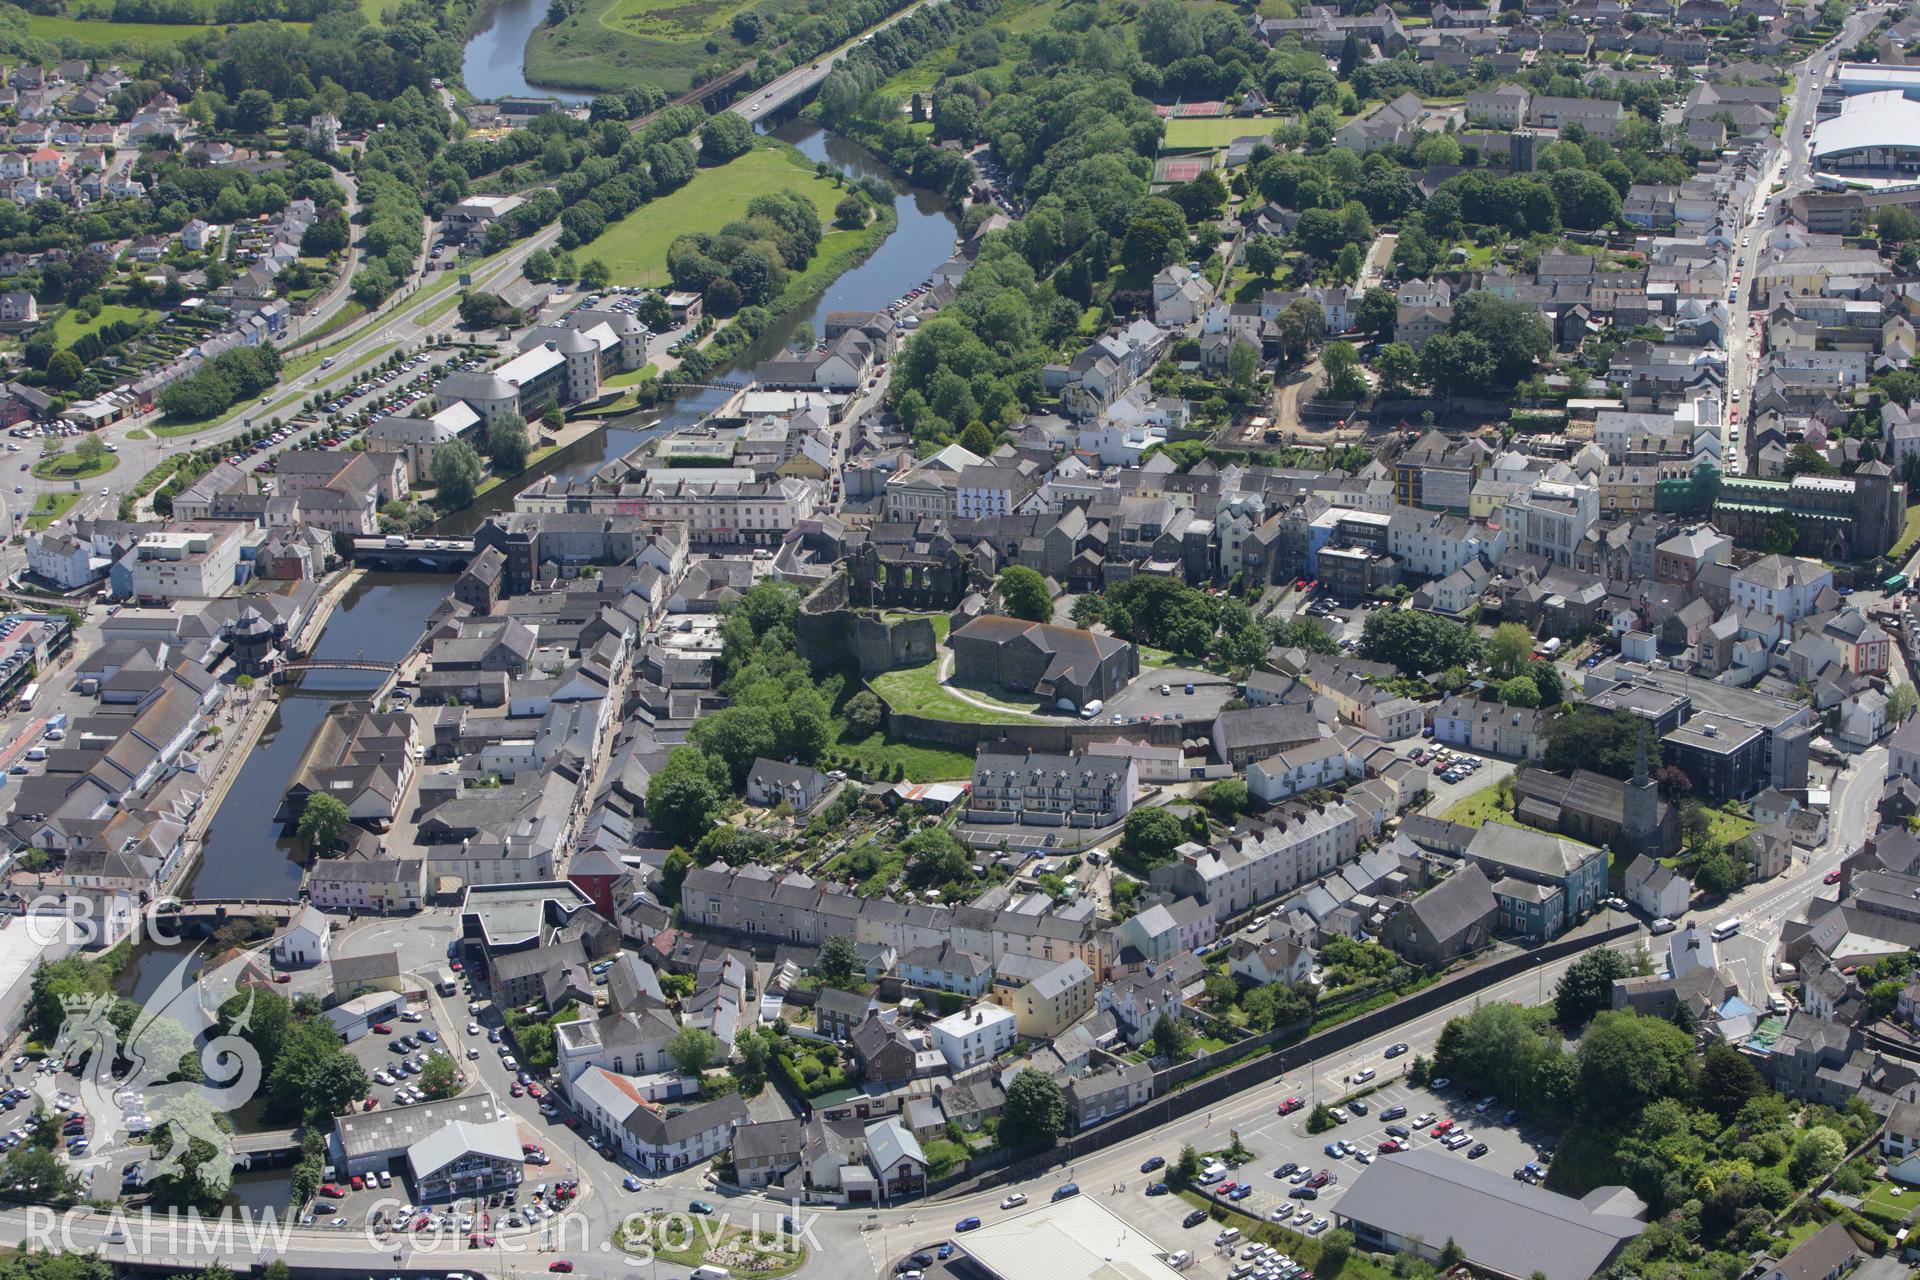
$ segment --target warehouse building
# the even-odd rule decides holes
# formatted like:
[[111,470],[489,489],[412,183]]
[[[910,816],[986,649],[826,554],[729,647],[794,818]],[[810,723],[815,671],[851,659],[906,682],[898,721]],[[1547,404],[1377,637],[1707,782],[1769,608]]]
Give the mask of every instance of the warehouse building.
[[1360,1174],[1333,1209],[1338,1224],[1352,1232],[1362,1248],[1414,1253],[1429,1261],[1437,1260],[1447,1241],[1454,1241],[1477,1272],[1520,1280],[1542,1273],[1550,1280],[1587,1280],[1614,1260],[1627,1243],[1644,1231],[1646,1205],[1626,1187],[1600,1187],[1578,1200],[1526,1184],[1494,1170],[1468,1164],[1435,1148],[1420,1148],[1381,1159]]

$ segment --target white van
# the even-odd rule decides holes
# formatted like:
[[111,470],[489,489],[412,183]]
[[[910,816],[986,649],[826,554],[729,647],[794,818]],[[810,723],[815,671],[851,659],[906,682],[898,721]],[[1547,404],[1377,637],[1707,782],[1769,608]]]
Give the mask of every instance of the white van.
[[1095,698],[1079,711],[1080,718],[1084,720],[1090,720],[1098,716],[1104,709],[1104,701]]
[[1743,921],[1738,917],[1732,917],[1715,925],[1711,932],[1711,936],[1714,941],[1722,941],[1740,932]]
[[1216,1237],[1214,1242],[1216,1247],[1226,1247],[1236,1244],[1243,1234],[1239,1228],[1228,1228],[1221,1231]]
[[730,1273],[727,1269],[710,1265],[703,1265],[693,1269],[690,1274],[689,1280],[731,1280]]
[[1193,1255],[1190,1251],[1180,1250],[1167,1255],[1166,1264],[1173,1270],[1183,1270],[1191,1266],[1194,1260]]

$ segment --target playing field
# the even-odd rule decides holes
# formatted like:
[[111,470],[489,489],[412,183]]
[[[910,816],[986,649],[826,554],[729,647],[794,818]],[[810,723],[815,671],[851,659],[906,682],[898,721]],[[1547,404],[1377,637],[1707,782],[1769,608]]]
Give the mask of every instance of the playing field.
[[1200,119],[1170,119],[1165,122],[1165,145],[1169,150],[1223,148],[1242,136],[1268,136],[1272,130],[1274,121],[1258,118],[1223,117]]
[[766,145],[717,168],[701,169],[685,187],[641,206],[594,241],[574,251],[577,260],[597,259],[606,263],[616,284],[659,285],[667,283],[666,260],[668,248],[678,235],[693,229],[716,231],[727,222],[743,216],[749,202],[758,194],[779,190],[799,191],[809,196],[826,222],[846,190],[814,174],[812,167],[790,149]]
[[569,88],[619,90],[642,78],[674,94],[690,87],[696,71],[715,68],[729,70],[759,52],[759,43],[742,43],[733,32],[734,17],[751,10],[764,20],[787,11],[805,12],[805,0],[587,0],[557,26],[540,25],[528,45],[526,71],[531,82]]
[[155,313],[147,309],[115,304],[105,304],[92,320],[85,319],[80,313],[70,308],[62,312],[55,322],[54,331],[55,340],[60,347],[69,347],[87,333],[116,322],[138,323],[145,317],[152,317]]
[[[142,50],[167,46],[192,36],[207,34],[217,29],[212,26],[189,24],[154,24],[85,20],[29,13],[25,18],[29,35],[51,41],[74,40],[84,44]],[[304,22],[287,22],[285,26],[304,29],[311,24]]]

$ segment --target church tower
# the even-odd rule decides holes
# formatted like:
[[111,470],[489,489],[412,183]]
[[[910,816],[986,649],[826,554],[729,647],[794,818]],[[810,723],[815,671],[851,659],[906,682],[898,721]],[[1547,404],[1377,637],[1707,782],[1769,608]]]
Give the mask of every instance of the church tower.
[[1656,785],[1649,775],[1646,739],[1647,723],[1640,718],[1636,746],[1636,761],[1634,777],[1627,785],[1624,793],[1619,847],[1622,854],[1629,860],[1643,853],[1656,858],[1661,854],[1659,834],[1659,800]]

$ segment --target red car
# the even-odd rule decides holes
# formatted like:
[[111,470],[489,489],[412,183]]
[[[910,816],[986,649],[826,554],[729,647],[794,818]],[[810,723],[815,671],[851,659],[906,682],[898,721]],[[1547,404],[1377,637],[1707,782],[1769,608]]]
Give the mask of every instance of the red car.
[[392,1028],[390,1024],[382,1022],[371,1025],[370,1029],[374,1034],[385,1035],[391,1034]]
[[350,1184],[353,1190],[358,1191],[365,1189],[365,1181],[362,1175],[354,1175],[350,1180]]
[[541,1098],[544,1092],[537,1082],[527,1084],[526,1088],[528,1096],[537,1099]]
[[544,1149],[540,1145],[534,1144],[523,1144],[523,1154],[544,1154]]
[[318,1195],[333,1198],[340,1198],[346,1193],[339,1184],[331,1182],[325,1182],[318,1189]]
[[510,1096],[517,1098],[523,1096],[525,1091],[523,1086],[515,1080],[510,1086]]
[[451,961],[451,966],[452,971],[457,972],[463,971],[463,967],[462,962],[458,960]]
[[1831,885],[1839,883],[1842,877],[1842,870],[1837,868],[1822,878],[1824,884]]
[[1296,1096],[1285,1099],[1278,1107],[1278,1115],[1288,1115],[1302,1108],[1304,1104],[1300,1098]]
[[548,1271],[554,1273],[571,1273],[574,1269],[573,1265],[570,1261],[562,1259],[549,1264]]
[[275,975],[273,981],[277,984],[285,984],[290,983],[291,979],[290,973],[281,972]]
[[363,1112],[369,1112],[377,1107],[378,1103],[378,1098],[369,1096],[364,1099],[362,1106]]
[[1220,1184],[1214,1188],[1215,1192],[1221,1195],[1228,1195],[1237,1189],[1239,1184],[1237,1182],[1229,1180]]
[[1405,1150],[1405,1144],[1394,1138],[1387,1138],[1378,1144],[1377,1151],[1381,1153],[1390,1153]]

